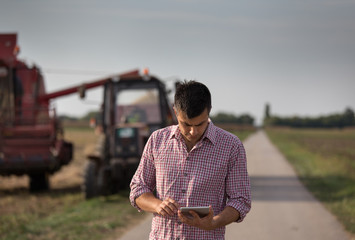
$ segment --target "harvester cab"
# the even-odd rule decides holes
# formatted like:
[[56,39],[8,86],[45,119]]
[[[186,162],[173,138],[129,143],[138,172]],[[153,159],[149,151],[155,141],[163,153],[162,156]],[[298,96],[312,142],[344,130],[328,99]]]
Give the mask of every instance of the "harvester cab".
[[146,71],[143,75],[136,74],[115,78],[105,83],[104,90],[104,99],[98,123],[103,131],[94,152],[88,156],[89,160],[85,172],[85,176],[83,188],[86,198],[115,193],[121,189],[128,187],[131,179],[140,161],[141,155],[146,142],[152,132],[160,128],[173,124],[177,122],[168,99],[168,95],[164,82],[153,76],[149,76]]

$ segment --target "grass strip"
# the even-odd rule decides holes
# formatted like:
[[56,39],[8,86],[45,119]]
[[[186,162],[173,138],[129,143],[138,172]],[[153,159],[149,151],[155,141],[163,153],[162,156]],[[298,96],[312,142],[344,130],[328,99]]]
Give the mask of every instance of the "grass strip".
[[122,229],[133,221],[135,217],[142,214],[137,212],[134,208],[130,206],[128,199],[128,190],[119,194],[106,197],[101,197],[84,201],[78,203],[64,208],[59,211],[42,218],[38,217],[22,216],[30,213],[24,213],[19,216],[17,216],[22,223],[17,222],[16,227],[1,236],[1,239],[8,240],[26,239],[30,240],[34,239],[41,240],[47,239],[60,240],[72,239],[70,240],[83,239],[91,240],[98,239],[105,239],[117,237],[118,229]]
[[268,129],[266,132],[272,141],[281,151],[293,166],[300,179],[304,184],[313,194],[318,199],[340,220],[348,231],[355,235],[355,168],[354,164],[355,154],[355,130],[318,130],[284,129]]

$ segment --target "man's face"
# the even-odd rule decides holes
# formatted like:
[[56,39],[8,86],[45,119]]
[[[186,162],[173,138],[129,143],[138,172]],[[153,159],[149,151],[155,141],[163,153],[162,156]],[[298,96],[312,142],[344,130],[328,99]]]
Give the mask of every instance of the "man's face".
[[184,112],[178,111],[174,109],[178,122],[180,131],[184,138],[187,143],[195,145],[201,138],[205,131],[208,126],[209,121],[209,116],[207,108],[200,114],[200,115],[191,119],[188,118]]

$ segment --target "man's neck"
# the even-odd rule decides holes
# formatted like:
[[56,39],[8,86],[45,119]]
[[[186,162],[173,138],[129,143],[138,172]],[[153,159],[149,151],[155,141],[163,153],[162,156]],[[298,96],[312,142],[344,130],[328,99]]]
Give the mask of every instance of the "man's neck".
[[185,141],[186,147],[187,147],[187,151],[190,152],[195,145],[196,144],[190,143],[192,142]]

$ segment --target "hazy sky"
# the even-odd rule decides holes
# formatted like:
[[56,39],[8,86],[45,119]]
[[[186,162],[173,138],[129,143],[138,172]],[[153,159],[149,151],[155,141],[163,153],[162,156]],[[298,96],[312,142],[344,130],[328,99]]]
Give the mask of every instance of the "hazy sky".
[[[121,73],[131,69],[148,67],[151,73],[167,81],[168,86],[172,86],[174,78],[199,80],[210,88],[212,95],[212,114],[222,111],[237,114],[247,113],[255,117],[258,124],[262,120],[266,103],[271,104],[271,113],[283,116],[315,116],[343,112],[347,106],[355,110],[355,0],[246,0],[175,0],[171,1],[155,0],[145,1],[123,0],[98,1],[86,0],[42,0],[0,0],[0,33],[16,32],[21,50],[19,57],[42,68],[49,92],[98,79],[116,73]],[[80,116],[88,111],[97,109],[101,98],[101,88],[88,93],[87,101],[80,101],[77,95],[60,98],[54,101],[58,113]]]

